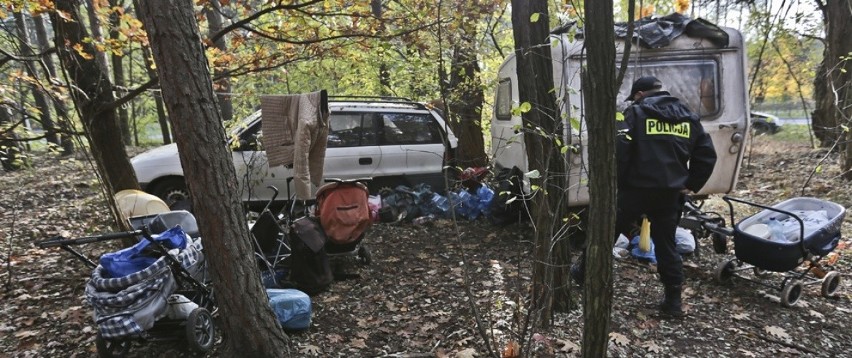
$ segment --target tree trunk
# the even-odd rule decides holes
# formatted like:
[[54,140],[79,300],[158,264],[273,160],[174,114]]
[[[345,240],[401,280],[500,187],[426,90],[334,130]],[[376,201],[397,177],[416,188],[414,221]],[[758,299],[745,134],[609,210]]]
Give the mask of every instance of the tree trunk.
[[588,127],[589,191],[590,201],[588,222],[586,275],[595,279],[587,279],[584,288],[584,314],[583,357],[606,357],[612,300],[612,249],[615,236],[615,163],[615,108],[617,89],[614,63],[616,59],[614,32],[613,0],[586,0],[585,42],[587,50],[586,70],[582,75],[586,123]]
[[[87,0],[86,3],[87,12],[90,28],[92,34],[91,38],[97,42],[103,42],[104,37],[103,34],[100,19],[97,13],[100,6],[98,1],[92,0]],[[101,66],[102,72],[107,73],[109,69],[106,53],[102,51],[96,51],[90,54],[96,57],[97,63]]]
[[[113,105],[114,99],[111,82],[102,68],[91,56],[96,53],[93,44],[83,41],[89,37],[82,25],[80,13],[75,0],[55,0],[55,9],[64,13],[62,17],[55,12],[51,12],[51,19],[55,33],[55,42],[60,60],[68,75],[70,83],[75,89],[69,92],[78,109],[81,121],[85,129],[98,170],[102,177],[106,196],[111,208],[115,210],[114,193],[124,189],[140,189],[119,134],[120,130]],[[88,56],[84,57],[72,47],[79,44]],[[116,211],[113,215],[119,225],[126,225]],[[68,16],[71,20],[66,20],[63,16]]]
[[[459,141],[456,155],[456,159],[462,168],[469,167],[485,166],[487,162],[485,151],[481,120],[484,95],[479,75],[480,70],[476,56],[476,49],[472,41],[464,44],[456,45],[454,49],[451,64],[449,90],[449,119],[452,124],[452,129],[458,136]],[[474,39],[476,34],[465,34],[464,39]]]
[[821,8],[825,25],[826,39],[824,57],[814,81],[816,108],[812,115],[814,132],[823,147],[829,147],[834,145],[835,141],[841,140],[840,150],[843,153],[841,167],[845,179],[852,180],[852,146],[849,142],[852,137],[848,128],[852,127],[852,59],[850,55],[852,51],[852,39],[849,35],[852,31],[852,3],[848,0],[827,0]]
[[[68,115],[68,110],[63,99],[54,96],[52,99],[54,104],[54,108],[57,114],[57,118],[62,132],[60,140],[63,151],[63,155],[71,155],[74,151],[73,138],[76,132]],[[46,53],[50,46],[50,40],[44,23],[45,19],[40,15],[33,17],[40,51]],[[45,54],[41,58],[47,70],[49,76],[48,81],[52,85],[55,80],[58,80],[56,68],[51,54]]]
[[224,140],[225,134],[215,97],[199,29],[194,16],[193,1],[184,0],[169,2],[139,1],[139,15],[148,34],[171,123],[176,135],[180,157],[208,256],[224,335],[225,343],[220,355],[227,357],[235,356],[256,357],[281,357],[285,355],[287,337],[279,325],[269,305],[254,263],[247,225],[237,191],[235,170]]
[[[389,96],[393,94],[391,90],[390,75],[387,63],[384,60],[382,56],[378,60],[380,61],[378,69],[378,73],[380,86],[380,96]],[[380,23],[377,33],[380,35],[384,33],[384,24],[382,20],[383,15],[382,0],[371,0],[371,10],[373,14]]]
[[[214,84],[222,116],[222,120],[227,122],[233,119],[233,107],[230,94],[231,90],[230,79],[228,75],[227,69],[214,67],[214,77],[219,78]],[[223,24],[220,0],[211,0],[209,6],[205,7],[205,15],[208,21],[208,39],[222,30]],[[224,36],[219,36],[214,43],[215,47],[223,53],[227,53],[227,45]]]
[[[161,91],[155,91],[153,95],[158,116],[158,122],[160,126],[163,144],[169,144],[172,142],[170,132],[168,120],[163,102]],[[157,75],[152,62],[150,50],[148,46],[141,46],[146,70],[150,80],[157,79]],[[138,0],[133,0],[134,9],[138,15],[140,6]]]
[[[565,162],[554,140],[561,137],[563,130],[555,98],[548,25],[549,19],[547,0],[512,0],[512,21],[517,65],[519,96],[521,103],[529,103],[533,108],[523,114],[524,141],[530,170],[538,170],[540,178],[531,180],[531,184],[540,187],[533,198],[533,210],[535,227],[533,279],[533,310],[539,311],[535,320],[543,327],[549,326],[554,306],[569,302],[566,281],[555,281],[563,277],[568,266],[564,253],[567,248],[567,241],[555,235],[561,227],[565,212],[563,197],[565,186]],[[540,15],[534,23],[530,16],[535,13]]]
[[[114,86],[120,91],[120,97],[125,94],[126,85],[123,61],[124,55],[115,51],[111,51],[111,60]],[[110,0],[110,7],[111,5],[109,20],[110,24],[109,31],[110,40],[114,42],[114,45],[121,41],[119,32],[120,24],[119,12],[116,8],[124,9],[124,0]],[[129,115],[126,106],[119,106],[117,109],[122,139],[125,145],[133,144],[132,139]]]
[[[45,132],[45,138],[47,142],[58,146],[60,144],[52,118],[47,95],[39,83],[39,76],[33,61],[28,60],[23,62],[24,67],[27,74],[35,82],[31,84],[32,94],[36,107],[40,111],[39,120]],[[16,23],[18,33],[18,37],[22,55],[30,58],[33,54],[26,20],[21,12],[15,12],[14,16]]]
[[11,129],[13,118],[9,108],[5,103],[0,103],[0,164],[5,171],[11,171],[18,170],[26,166],[26,156],[22,155],[24,149],[15,132]]

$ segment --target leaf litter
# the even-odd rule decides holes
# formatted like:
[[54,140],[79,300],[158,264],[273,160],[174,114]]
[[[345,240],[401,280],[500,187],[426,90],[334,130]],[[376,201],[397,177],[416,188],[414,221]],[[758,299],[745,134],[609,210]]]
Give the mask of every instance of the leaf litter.
[[[570,312],[556,314],[551,328],[537,331],[538,339],[513,337],[525,316],[530,275],[530,225],[521,223],[499,229],[484,222],[458,222],[464,234],[458,239],[449,221],[425,229],[406,224],[376,224],[365,240],[375,259],[371,266],[343,265],[359,277],[333,283],[329,291],[313,297],[313,326],[307,331],[290,334],[290,352],[300,356],[389,356],[486,357],[489,351],[499,353],[515,341],[522,356],[579,356],[582,342],[582,311],[576,304]],[[0,175],[0,242],[0,281],[5,285],[0,293],[0,356],[19,357],[42,356],[88,357],[94,353],[95,328],[83,291],[90,269],[60,250],[39,250],[30,243],[53,235],[78,236],[110,231],[110,218],[90,168],[79,161],[40,157],[33,169]],[[701,257],[688,257],[685,300],[689,307],[688,319],[671,321],[659,317],[654,307],[662,292],[653,269],[626,262],[615,262],[610,356],[677,356],[681,357],[802,355],[827,357],[842,356],[852,350],[852,333],[845,324],[852,318],[852,280],[842,280],[839,298],[820,298],[819,286],[805,286],[800,304],[786,309],[760,293],[765,288],[736,279],[730,286],[713,283],[713,267],[722,260],[733,257],[733,247],[724,255],[713,254],[708,241],[702,241]],[[815,196],[852,207],[852,186],[839,182],[837,166],[826,163],[801,194],[801,186],[824,151],[761,137],[754,140],[750,158],[746,158],[734,196],[769,204],[797,195]],[[171,357],[188,355],[180,345],[150,344],[132,346],[130,357]],[[833,269],[847,275],[850,271],[850,241],[846,235],[835,251]],[[468,285],[491,340],[491,350],[479,335],[466,292]],[[118,248],[84,244],[84,253],[98,255]],[[727,214],[726,205],[715,197],[704,208]],[[842,232],[852,233],[848,215]],[[582,292],[574,287],[571,294],[577,298]],[[738,211],[738,220],[752,213]],[[783,160],[784,170],[776,170]]]

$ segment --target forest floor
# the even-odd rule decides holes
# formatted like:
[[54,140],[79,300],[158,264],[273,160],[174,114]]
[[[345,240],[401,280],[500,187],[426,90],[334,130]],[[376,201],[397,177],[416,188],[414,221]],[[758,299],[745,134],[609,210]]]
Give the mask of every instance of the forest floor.
[[[555,315],[550,329],[527,329],[525,310],[530,277],[531,226],[525,222],[498,228],[483,221],[458,223],[458,229],[447,219],[420,226],[409,224],[375,224],[365,241],[374,257],[369,267],[346,262],[343,269],[359,277],[333,283],[327,291],[313,297],[313,324],[307,331],[289,334],[291,356],[387,357],[462,357],[513,356],[506,348],[519,341],[524,356],[547,357],[578,357],[582,340],[582,290],[572,284],[573,310]],[[713,281],[716,264],[734,256],[731,244],[724,255],[713,253],[709,240],[700,239],[700,256],[687,259],[685,292],[687,319],[663,319],[653,307],[663,291],[651,267],[630,259],[615,261],[609,357],[728,357],[847,356],[852,350],[852,331],[846,325],[852,318],[852,280],[844,276],[838,298],[821,298],[819,283],[807,287],[795,307],[785,308],[779,304],[780,273],[765,277],[768,287],[737,279],[724,286]],[[91,166],[84,161],[39,157],[35,169],[0,174],[0,284],[0,357],[86,357],[96,355],[94,324],[83,291],[91,271],[81,261],[58,249],[38,249],[31,243],[59,234],[75,237],[110,231],[109,216]],[[852,207],[852,186],[838,179],[837,157],[820,150],[782,136],[759,136],[747,153],[734,196],[769,205],[795,196],[813,196]],[[846,275],[852,271],[852,220],[848,215],[842,227],[846,235],[833,253],[831,269]],[[189,356],[177,343],[153,342],[132,346],[131,357],[166,357]],[[706,202],[704,209],[727,215],[727,206],[716,196]],[[115,250],[102,244],[83,246],[84,252],[94,254]],[[737,221],[754,212],[751,208],[738,207]],[[215,348],[209,356],[219,356]]]

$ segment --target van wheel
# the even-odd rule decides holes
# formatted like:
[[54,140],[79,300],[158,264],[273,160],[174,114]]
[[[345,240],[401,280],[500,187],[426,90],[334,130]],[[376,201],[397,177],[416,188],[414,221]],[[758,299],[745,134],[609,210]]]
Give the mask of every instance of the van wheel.
[[183,205],[189,202],[190,197],[189,192],[183,179],[184,178],[174,177],[162,180],[151,189],[152,194],[160,198],[171,208],[175,207],[177,205]]

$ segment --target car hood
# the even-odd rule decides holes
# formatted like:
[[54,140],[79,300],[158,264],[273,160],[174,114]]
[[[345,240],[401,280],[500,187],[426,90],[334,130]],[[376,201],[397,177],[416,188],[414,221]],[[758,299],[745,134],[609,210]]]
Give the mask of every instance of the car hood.
[[169,176],[183,176],[183,174],[176,144],[169,144],[146,151],[132,158],[130,161],[134,171],[140,184],[147,184],[158,178]]

